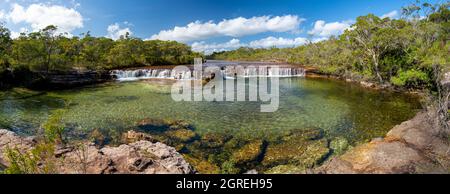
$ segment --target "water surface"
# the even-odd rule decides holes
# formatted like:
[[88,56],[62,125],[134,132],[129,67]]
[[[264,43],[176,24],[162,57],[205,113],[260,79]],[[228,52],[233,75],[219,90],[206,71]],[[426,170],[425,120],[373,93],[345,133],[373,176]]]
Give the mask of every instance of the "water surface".
[[417,98],[403,94],[365,89],[359,86],[335,80],[313,78],[280,78],[280,109],[274,113],[260,113],[261,102],[174,102],[171,97],[169,83],[155,81],[115,82],[71,90],[41,93],[17,89],[0,92],[0,127],[10,129],[23,134],[33,134],[40,125],[57,109],[65,109],[63,120],[72,130],[89,131],[94,129],[123,131],[135,127],[137,122],[146,118],[176,120],[183,120],[192,124],[195,131],[201,135],[210,132],[224,132],[239,136],[260,137],[269,137],[289,131],[313,127],[323,128],[329,137],[344,136],[355,142],[383,136],[394,126],[413,117],[421,107]]

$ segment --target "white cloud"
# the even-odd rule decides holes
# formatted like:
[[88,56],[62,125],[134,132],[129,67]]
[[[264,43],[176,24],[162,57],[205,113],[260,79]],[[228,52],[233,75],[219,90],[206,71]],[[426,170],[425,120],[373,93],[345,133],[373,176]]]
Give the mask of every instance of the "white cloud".
[[399,14],[400,13],[396,10],[392,11],[381,16],[382,19],[387,18],[395,19],[398,18]]
[[6,19],[6,15],[3,10],[0,10],[0,20],[2,20]]
[[50,25],[54,25],[58,27],[58,33],[62,33],[66,32],[69,33],[76,29],[83,27],[83,18],[81,14],[77,11],[75,9],[57,5],[36,4],[32,4],[27,7],[22,6],[18,4],[13,4],[11,10],[6,17],[15,24],[22,23],[29,24],[33,31],[37,31],[46,27]]
[[182,42],[186,42],[198,40],[204,40],[213,37],[223,36],[234,37],[239,37],[266,32],[285,32],[298,30],[299,26],[305,19],[292,15],[286,15],[284,16],[275,16],[277,17],[266,16],[247,18],[240,17],[228,20],[224,20],[218,23],[211,21],[204,23],[198,21],[188,24],[187,26],[179,27],[178,26],[171,30],[164,30],[152,36],[151,39],[169,40],[173,40]]
[[203,41],[201,42],[194,42],[191,46],[194,51],[199,52],[203,52],[206,54],[210,54],[214,52],[227,51],[237,49],[241,47],[261,48],[280,47],[278,48],[287,47],[293,47],[302,45],[307,43],[309,41],[305,38],[294,38],[296,39],[282,38],[268,37],[263,39],[253,41],[249,43],[241,43],[239,39],[233,39],[227,42],[223,43],[214,43],[208,44]]
[[127,34],[131,36],[133,34],[129,27],[123,28],[122,29],[118,23],[116,23],[108,26],[107,31],[108,33],[106,37],[110,38],[114,40],[120,39],[122,37],[126,36]]
[[319,20],[315,22],[314,27],[311,31],[307,32],[311,35],[317,36],[320,37],[329,37],[334,35],[335,36],[342,34],[343,32],[351,27],[351,23],[350,21],[338,22],[326,23],[326,22],[322,20]]
[[309,41],[305,38],[301,38],[301,37],[293,39],[284,38],[280,37],[281,38],[270,37],[268,37],[266,38],[250,42],[249,46],[253,48],[261,48],[278,47],[282,48],[283,47],[293,47],[302,45],[307,43]]
[[11,31],[11,35],[10,35],[12,39],[15,39],[19,37],[21,33],[27,33],[30,31],[26,28],[22,27],[19,32],[13,31]]
[[207,54],[210,54],[214,52],[226,51],[236,49],[247,45],[241,43],[239,39],[233,39],[229,41],[224,43],[216,43],[208,44],[203,41],[201,42],[194,42],[191,46],[194,51],[199,52],[203,52]]

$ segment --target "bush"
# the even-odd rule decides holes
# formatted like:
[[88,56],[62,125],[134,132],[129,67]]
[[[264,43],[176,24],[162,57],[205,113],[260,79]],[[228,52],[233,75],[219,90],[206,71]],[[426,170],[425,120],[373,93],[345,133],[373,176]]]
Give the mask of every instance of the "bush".
[[55,145],[51,143],[39,143],[36,147],[29,151],[23,152],[17,148],[7,148],[5,152],[5,157],[10,163],[9,167],[5,169],[3,173],[8,174],[48,174],[55,173],[55,161],[54,157],[55,149]]
[[400,71],[397,76],[391,78],[391,83],[396,86],[403,87],[420,87],[425,86],[429,83],[430,79],[427,73],[424,72],[419,70],[410,70],[406,71]]
[[64,139],[63,135],[65,128],[65,127],[62,123],[62,118],[63,110],[58,110],[54,112],[43,126],[44,134],[44,138],[46,142],[57,143],[65,143],[65,139]]

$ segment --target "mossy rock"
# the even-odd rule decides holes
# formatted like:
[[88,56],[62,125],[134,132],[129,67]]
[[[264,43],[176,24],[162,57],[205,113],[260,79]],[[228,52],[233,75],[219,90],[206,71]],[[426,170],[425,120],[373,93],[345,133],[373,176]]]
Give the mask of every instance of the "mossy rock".
[[232,161],[226,161],[228,162],[224,162],[221,166],[221,174],[238,174],[242,172],[242,170],[236,167],[236,164]]
[[323,161],[326,156],[330,153],[327,140],[311,141],[307,141],[300,139],[285,142],[278,144],[273,144],[268,146],[262,164],[267,167],[271,167],[281,165],[291,164],[295,165],[299,165],[307,167],[311,167]]
[[232,137],[231,135],[216,133],[207,133],[201,137],[201,143],[202,147],[207,148],[219,148],[223,147],[225,143],[226,143],[233,138]]
[[201,174],[219,174],[221,171],[219,167],[205,160],[204,160],[187,155],[183,155],[184,159],[190,164]]
[[314,141],[310,144],[307,147],[307,148],[303,154],[296,158],[300,165],[302,165],[308,168],[311,168],[321,163],[328,157],[330,153],[330,149],[328,147],[328,141],[326,140],[321,140],[317,141]]
[[261,155],[263,154],[263,150],[265,145],[265,142],[261,140],[257,140],[250,143],[246,145],[237,151],[232,154],[231,161],[233,161],[237,164],[244,164],[258,160]]
[[266,171],[265,174],[304,174],[306,170],[306,168],[302,166],[290,165],[280,165],[275,167],[274,167]]
[[247,144],[232,153],[231,160],[235,162],[237,164],[243,164],[249,162],[255,161],[262,153],[263,146],[264,142],[259,140],[258,141],[254,141]]
[[300,139],[305,140],[318,140],[323,138],[325,133],[324,134],[324,130],[320,128],[306,128],[308,129],[304,129],[294,130],[290,132],[285,136],[281,139],[284,141],[291,141]]
[[198,136],[194,131],[186,129],[181,129],[179,130],[175,130],[166,132],[165,134],[170,138],[183,143],[188,143],[194,141]]
[[233,151],[238,149],[244,146],[248,143],[248,141],[240,138],[232,138],[232,139],[225,143],[223,147],[224,151],[225,150]]
[[347,139],[343,137],[338,137],[334,139],[330,142],[330,147],[335,155],[341,155],[345,153],[345,151],[347,151],[349,147],[349,143]]

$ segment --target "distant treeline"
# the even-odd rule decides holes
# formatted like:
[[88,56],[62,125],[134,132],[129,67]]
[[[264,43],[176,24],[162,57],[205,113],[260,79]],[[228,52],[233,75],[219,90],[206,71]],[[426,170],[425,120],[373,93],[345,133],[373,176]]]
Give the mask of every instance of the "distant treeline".
[[10,30],[0,24],[0,85],[6,78],[19,80],[23,79],[32,74],[43,74],[51,72],[86,71],[101,71],[120,68],[143,66],[170,65],[191,64],[196,57],[201,57],[201,54],[193,52],[190,46],[173,41],[147,40],[143,40],[126,35],[115,41],[111,39],[103,37],[92,37],[88,32],[81,37],[74,37],[68,38],[67,34],[57,34],[57,26],[49,26],[37,32],[33,32],[28,34],[22,33],[17,39],[12,39]]
[[324,73],[332,74],[355,79],[363,79],[387,83],[401,87],[421,88],[433,86],[437,68],[446,68],[450,66],[450,21],[449,0],[445,3],[435,5],[419,2],[403,8],[403,13],[401,19],[380,18],[372,14],[358,17],[355,24],[343,34],[337,37],[332,37],[328,40],[293,48],[277,48],[263,49],[241,48],[233,51],[213,53],[208,59],[227,60],[270,61],[284,62],[316,67]]

